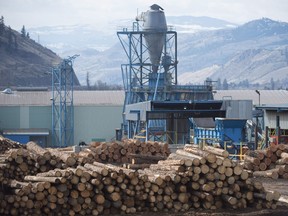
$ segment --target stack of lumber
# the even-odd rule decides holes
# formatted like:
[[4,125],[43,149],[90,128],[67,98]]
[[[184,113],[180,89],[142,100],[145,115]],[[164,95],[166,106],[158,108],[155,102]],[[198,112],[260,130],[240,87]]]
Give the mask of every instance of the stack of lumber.
[[104,142],[95,142],[90,144],[86,149],[79,153],[78,160],[83,164],[95,161],[106,163],[133,163],[133,160],[137,160],[134,155],[158,156],[162,159],[167,157],[170,153],[167,143],[155,142],[150,141],[146,142],[142,142],[139,140],[131,139],[127,139],[122,141]]
[[288,145],[282,144],[278,144],[280,145],[273,145],[266,149],[262,150],[260,150],[248,151],[244,157],[244,165],[245,169],[253,171],[253,175],[256,176],[269,177],[275,179],[281,178],[288,179]]
[[[49,149],[45,149],[35,146],[31,150],[28,146],[30,162],[26,161],[28,157],[22,157],[23,163],[36,165],[37,156],[43,159],[47,156],[55,157],[62,165],[58,167],[47,166],[47,169],[22,172],[22,176],[15,179],[11,174],[4,182],[0,180],[1,185],[0,192],[0,215],[53,215],[56,211],[58,215],[100,215],[123,214],[150,211],[184,212],[191,209],[244,208],[252,206],[258,208],[276,208],[276,203],[279,198],[280,194],[275,192],[266,192],[263,188],[262,183],[253,178],[249,172],[245,171],[241,165],[230,160],[226,151],[209,147],[202,150],[189,146],[172,154],[165,160],[161,160],[156,164],[152,164],[149,168],[134,170],[114,165],[95,162],[80,165],[79,163],[73,164],[73,160],[68,158],[74,154],[64,153],[58,150],[58,154],[53,154]],[[0,167],[0,172],[3,176],[3,167]]]
[[0,134],[0,154],[2,154],[6,152],[8,150],[14,148],[23,148],[23,145],[19,144],[19,143],[3,137]]

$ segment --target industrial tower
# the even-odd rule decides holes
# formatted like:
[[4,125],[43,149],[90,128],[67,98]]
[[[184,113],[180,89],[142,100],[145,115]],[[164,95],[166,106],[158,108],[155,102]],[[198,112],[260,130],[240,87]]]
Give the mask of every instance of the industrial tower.
[[[166,111],[165,117],[160,114],[162,108],[158,108],[158,114],[148,115],[142,113],[149,105],[151,110],[151,104],[157,102],[166,103],[166,110],[169,102],[176,109],[183,109],[183,102],[193,104],[198,100],[213,100],[212,90],[212,86],[208,84],[204,85],[178,85],[177,80],[177,66],[178,62],[177,55],[177,33],[171,26],[167,26],[165,15],[162,8],[154,3],[147,12],[142,13],[136,17],[136,22],[133,22],[132,28],[124,28],[116,33],[128,59],[127,63],[121,65],[122,74],[125,93],[125,98],[123,110],[123,115],[122,134],[130,138],[144,137],[147,140],[158,138],[167,141],[172,135],[175,142],[179,142],[173,134],[177,133],[177,125],[179,125],[182,118],[182,113],[177,116],[172,113],[168,115]],[[187,118],[182,125],[185,125],[185,136],[189,136],[188,129],[189,128]],[[168,139],[167,131],[170,134]],[[190,114],[185,116],[192,116],[191,112]],[[130,105],[136,105],[131,108]],[[156,135],[161,133],[161,136]]]
[[56,67],[52,69],[52,125],[52,131],[53,147],[64,147],[69,146],[74,144],[74,118],[73,95],[74,74],[73,65],[73,60],[80,55],[75,55],[66,59],[65,59]]

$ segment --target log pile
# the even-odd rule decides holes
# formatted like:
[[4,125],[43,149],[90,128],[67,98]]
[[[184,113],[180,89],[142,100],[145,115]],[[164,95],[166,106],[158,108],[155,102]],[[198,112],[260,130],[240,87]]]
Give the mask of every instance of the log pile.
[[35,175],[40,172],[45,172],[56,168],[63,169],[76,166],[76,160],[72,153],[67,153],[59,151],[60,150],[45,149],[39,146],[33,142],[28,142],[25,146],[25,148],[21,148],[11,149],[6,152],[2,157],[2,163],[0,163],[0,182],[5,183],[10,179],[14,179],[19,181],[23,180],[25,176],[30,175]]
[[[201,150],[190,146],[169,155],[168,159],[159,161],[148,168],[135,170],[94,161],[90,163],[82,164],[78,162],[69,168],[68,157],[54,154],[49,150],[34,146],[32,151],[31,145],[27,150],[21,152],[23,156],[28,152],[28,156],[21,159],[15,158],[11,161],[29,164],[38,161],[37,163],[46,157],[57,158],[62,166],[56,167],[50,166],[46,169],[23,172],[21,176],[16,179],[11,175],[4,182],[0,180],[2,186],[0,190],[0,215],[53,215],[56,211],[58,215],[99,215],[126,214],[147,211],[155,211],[184,212],[191,209],[245,208],[252,206],[258,208],[276,208],[276,203],[279,198],[279,193],[264,191],[262,183],[253,178],[252,174],[244,170],[241,165],[229,159],[226,153],[219,149]],[[4,169],[0,167],[0,177]],[[32,162],[26,162],[29,156]],[[75,158],[81,158],[80,154]],[[10,159],[6,160],[8,164]]]
[[25,147],[19,143],[3,137],[0,134],[0,154],[2,154],[9,150],[10,149],[21,148]]
[[[25,146],[20,148],[16,145],[17,148],[9,149],[5,154],[0,157],[0,166],[2,170],[0,173],[0,182],[5,182],[9,179],[14,179],[21,181],[27,175],[33,175],[40,172],[45,172],[57,168],[64,169],[68,167],[75,167],[78,165],[83,165],[86,163],[93,163],[94,161],[107,162],[126,162],[135,163],[137,157],[139,162],[141,156],[146,157],[142,154],[145,153],[151,163],[155,163],[155,159],[151,159],[153,157],[157,159],[156,163],[161,159],[165,159],[169,153],[168,145],[166,144],[155,142],[148,142],[145,150],[140,146],[144,144],[137,141],[129,140],[125,142],[101,143],[96,147],[92,145],[86,150],[76,154],[68,149],[54,149],[48,148],[44,149],[33,142],[28,142]],[[104,151],[99,151],[99,149],[107,149]],[[117,160],[113,159],[117,158]]]
[[275,179],[281,178],[288,179],[288,145],[282,144],[278,144],[280,145],[275,145],[271,146],[267,149],[261,150],[248,151],[244,157],[244,165],[245,169],[253,171],[253,175],[257,177],[267,177]]
[[78,159],[82,164],[89,163],[94,161],[106,163],[138,164],[137,160],[141,160],[135,158],[135,155],[156,156],[162,157],[166,158],[170,153],[167,143],[155,142],[147,141],[149,142],[142,142],[138,140],[127,139],[121,142],[120,141],[108,142],[98,142],[92,143],[83,151],[79,153]]

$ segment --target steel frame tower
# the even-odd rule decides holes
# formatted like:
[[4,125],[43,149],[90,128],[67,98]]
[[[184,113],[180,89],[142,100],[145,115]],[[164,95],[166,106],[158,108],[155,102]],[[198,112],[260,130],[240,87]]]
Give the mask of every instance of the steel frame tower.
[[[150,140],[165,141],[172,143],[186,142],[185,140],[190,139],[190,131],[192,118],[207,116],[213,117],[224,114],[219,112],[222,102],[217,102],[216,106],[213,100],[212,85],[207,83],[203,85],[178,85],[177,80],[177,33],[171,26],[167,26],[163,8],[157,4],[153,4],[148,11],[142,13],[136,16],[136,22],[133,22],[132,29],[124,28],[116,33],[128,59],[127,63],[121,65],[122,76],[125,93],[125,99],[123,109],[123,114],[122,135],[132,138]],[[202,100],[206,100],[205,104]],[[139,20],[142,25],[139,25]]]
[[[172,122],[168,127],[167,124],[168,120],[158,118],[154,120],[151,119],[141,120],[139,111],[133,110],[128,112],[134,112],[138,115],[137,120],[127,120],[126,116],[128,115],[127,107],[131,104],[136,104],[142,102],[152,101],[173,102],[177,103],[184,100],[188,101],[207,100],[213,99],[212,91],[212,87],[210,84],[200,85],[178,85],[177,80],[177,66],[178,62],[177,57],[177,32],[172,29],[172,27],[168,27],[167,31],[162,31],[148,32],[141,29],[138,22],[133,22],[132,29],[125,28],[117,32],[117,35],[128,59],[128,64],[121,64],[121,68],[124,88],[125,92],[125,99],[123,109],[122,135],[133,138],[145,137],[146,140],[156,140],[158,136],[157,133],[166,132],[170,129]],[[160,54],[160,60],[158,65],[152,64],[149,52],[151,48],[147,44],[145,40],[145,36],[159,33],[164,35],[163,40],[163,48]],[[161,136],[160,140],[168,139],[161,135]]]
[[[144,42],[144,36],[147,32],[140,30],[139,23],[134,21],[133,28],[129,31],[126,27],[122,31],[118,31],[117,35],[128,58],[129,63],[121,65],[122,74],[125,93],[125,104],[130,104],[155,99],[165,99],[165,94],[169,89],[170,86],[177,85],[177,32],[170,29],[162,33],[165,34],[164,40],[164,47],[161,55],[162,57],[160,64],[156,66],[158,67],[158,73],[153,73],[153,66],[149,58],[149,49]],[[157,34],[160,32],[152,32],[148,34]]]
[[[171,99],[170,93],[173,86],[177,85],[177,32],[173,31],[171,27],[167,31],[163,32],[164,36],[164,46],[161,55],[161,62],[155,67],[159,67],[157,73],[153,72],[155,65],[152,64],[149,57],[149,48],[144,41],[144,37],[147,32],[141,30],[138,22],[133,22],[133,26],[131,30],[125,28],[121,31],[117,31],[117,35],[124,50],[128,58],[129,63],[121,65],[122,76],[125,93],[125,99],[123,109],[123,123],[124,131],[127,124],[125,117],[125,109],[127,105],[151,100],[166,100]],[[159,32],[154,33],[152,32],[148,34],[159,34]]]
[[80,55],[75,55],[66,59],[65,59],[56,67],[52,68],[52,131],[53,147],[64,147],[69,146],[74,144],[74,118],[73,95],[73,87],[74,79],[73,60]]

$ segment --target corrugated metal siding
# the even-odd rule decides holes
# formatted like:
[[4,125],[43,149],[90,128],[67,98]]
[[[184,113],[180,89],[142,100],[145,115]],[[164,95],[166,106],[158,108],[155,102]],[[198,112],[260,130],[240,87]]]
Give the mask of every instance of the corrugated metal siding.
[[275,111],[266,111],[264,117],[264,124],[270,128],[276,128],[276,116],[279,116],[280,120],[280,128],[284,129],[288,129],[288,117],[287,112],[281,112],[279,113]]
[[[0,106],[51,106],[52,104],[51,97],[52,99],[52,92],[45,91],[41,92],[26,92],[18,91],[20,92],[15,91],[13,94],[6,94],[0,93]],[[74,91],[74,105],[118,105],[124,105],[124,91]]]
[[0,105],[7,105],[5,106],[13,105],[19,105],[23,106],[28,105],[38,105],[46,106],[51,105],[51,99],[50,101],[51,95],[51,94],[52,93],[44,91],[46,92],[15,92],[12,94],[6,94],[0,93]]
[[131,110],[139,110],[140,112],[140,120],[142,121],[146,121],[146,111],[150,111],[151,109],[151,102],[149,101],[145,101],[147,102],[142,102],[134,104],[130,104],[126,106],[125,114],[125,118],[128,120],[130,120],[134,121],[138,120],[138,116],[137,113],[131,113]]
[[90,106],[81,106],[75,107],[74,124],[74,128],[75,134],[74,140],[76,144],[81,141],[90,142],[96,138],[103,138],[108,141],[112,139],[116,135],[115,129],[120,127],[122,122],[122,106],[117,107],[105,106],[96,106],[98,107]]
[[123,105],[124,103],[124,92],[122,91],[74,91],[74,105],[89,105],[93,104],[102,105]]
[[[214,94],[214,99],[217,100],[223,100],[227,99],[238,100],[252,100],[254,105],[259,105],[259,95],[254,91],[256,90],[217,90]],[[261,105],[274,104],[288,104],[288,91],[284,90],[259,90],[260,94],[260,103]]]
[[226,110],[226,117],[229,118],[233,118],[248,119],[252,119],[252,109],[253,109],[251,100],[234,100],[230,101],[228,100],[224,100],[223,104]]
[[[74,105],[123,105],[125,96],[124,91],[74,91]],[[34,106],[49,106],[53,103],[50,99],[52,96],[52,92],[47,91],[39,92],[34,91],[30,92],[15,91],[13,94],[6,94],[0,93],[0,106],[4,106],[19,105],[23,106],[27,105]],[[259,101],[259,97],[255,90],[217,90],[214,95],[214,99],[219,100],[227,99],[238,100],[252,100],[254,105],[258,105]],[[260,96],[260,104],[288,104],[288,91],[284,90],[259,90],[261,95]]]
[[29,120],[29,127],[32,128],[51,128],[52,126],[52,107],[32,106],[33,107],[29,107],[29,111],[30,115]]
[[20,111],[20,107],[11,107],[4,106],[0,107],[0,129],[7,128],[5,129],[16,128],[20,128],[20,117],[21,119]]

